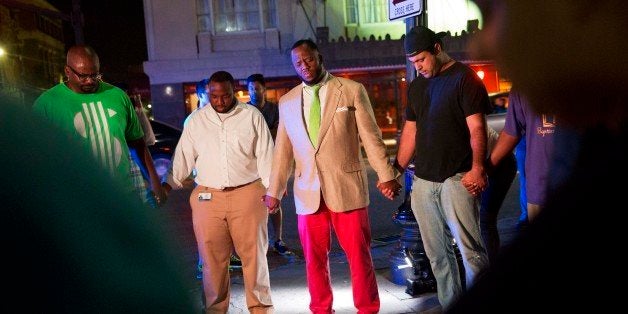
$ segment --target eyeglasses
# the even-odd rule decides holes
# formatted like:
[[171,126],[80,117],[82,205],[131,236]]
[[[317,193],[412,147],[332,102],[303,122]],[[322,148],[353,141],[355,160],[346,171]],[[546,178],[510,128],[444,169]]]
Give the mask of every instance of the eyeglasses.
[[83,74],[78,72],[71,67],[72,66],[67,65],[68,68],[82,81],[87,81],[88,78],[90,78],[95,81],[100,80],[102,77],[102,73],[87,74]]

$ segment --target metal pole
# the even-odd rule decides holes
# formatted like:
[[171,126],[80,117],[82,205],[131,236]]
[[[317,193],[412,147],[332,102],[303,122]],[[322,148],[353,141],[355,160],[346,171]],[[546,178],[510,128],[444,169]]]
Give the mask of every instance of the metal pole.
[[[420,14],[409,18],[405,19],[406,27],[406,35],[414,26],[428,26],[427,13],[427,0],[422,1],[423,8]],[[416,72],[414,68],[410,62],[406,60],[406,80],[408,84],[416,77]]]
[[[390,256],[392,281],[398,284],[406,284],[406,294],[415,295],[425,292],[436,290],[436,282],[423,246],[420,232],[416,218],[413,213],[411,206],[411,190],[414,173],[414,165],[411,163],[406,170],[405,175],[405,190],[404,201],[392,217],[395,224],[399,225],[402,229],[401,237],[397,246],[392,252]],[[405,20],[406,26],[406,35],[414,26],[427,26],[427,0],[423,0],[422,12],[418,16],[410,17]],[[414,67],[410,62],[406,60],[406,80],[408,87],[412,81],[416,78],[416,71]]]
[[318,42],[318,40],[316,32],[313,26],[309,16],[306,11],[303,4],[303,0],[299,0],[299,3],[302,8],[304,14],[307,20],[314,37],[316,42]]
[[81,45],[85,43],[83,31],[84,20],[82,12],[80,8],[80,0],[72,0],[72,5],[71,22],[74,29],[75,38],[75,42],[77,45]]

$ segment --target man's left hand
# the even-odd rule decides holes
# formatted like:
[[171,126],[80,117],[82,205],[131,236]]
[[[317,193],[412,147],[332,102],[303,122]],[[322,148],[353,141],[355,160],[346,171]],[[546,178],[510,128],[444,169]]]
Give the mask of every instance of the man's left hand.
[[269,214],[273,214],[277,212],[279,210],[280,202],[279,200],[273,197],[268,195],[263,195],[265,196],[262,196],[261,200],[265,205],[268,208]]

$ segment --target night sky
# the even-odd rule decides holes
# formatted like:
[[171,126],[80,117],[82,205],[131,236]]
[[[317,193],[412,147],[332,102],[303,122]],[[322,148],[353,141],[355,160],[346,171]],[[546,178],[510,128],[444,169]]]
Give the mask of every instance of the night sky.
[[[101,68],[106,81],[125,81],[128,65],[138,65],[147,60],[146,43],[143,12],[143,0],[105,0],[101,1],[89,0],[81,0],[81,7],[84,17],[84,28],[83,28],[85,43],[94,47],[100,58]],[[70,13],[72,0],[48,0],[48,2],[64,13]],[[70,23],[64,23],[64,33],[66,48],[75,43],[74,32]]]

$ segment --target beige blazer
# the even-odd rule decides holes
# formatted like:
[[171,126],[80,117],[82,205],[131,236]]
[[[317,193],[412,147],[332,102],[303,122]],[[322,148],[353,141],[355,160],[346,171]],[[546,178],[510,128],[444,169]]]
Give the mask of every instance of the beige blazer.
[[279,199],[283,196],[294,164],[294,183],[293,190],[297,214],[313,214],[319,209],[321,193],[329,208],[337,213],[365,207],[369,204],[368,182],[360,147],[360,138],[365,149],[369,162],[377,174],[380,181],[384,182],[397,178],[399,174],[390,164],[381,135],[381,131],[377,125],[367,93],[363,85],[351,80],[330,75],[327,87],[318,140],[319,146],[314,148],[309,139],[303,113],[302,83],[280,98],[278,107],[280,118],[276,140],[268,194]]

